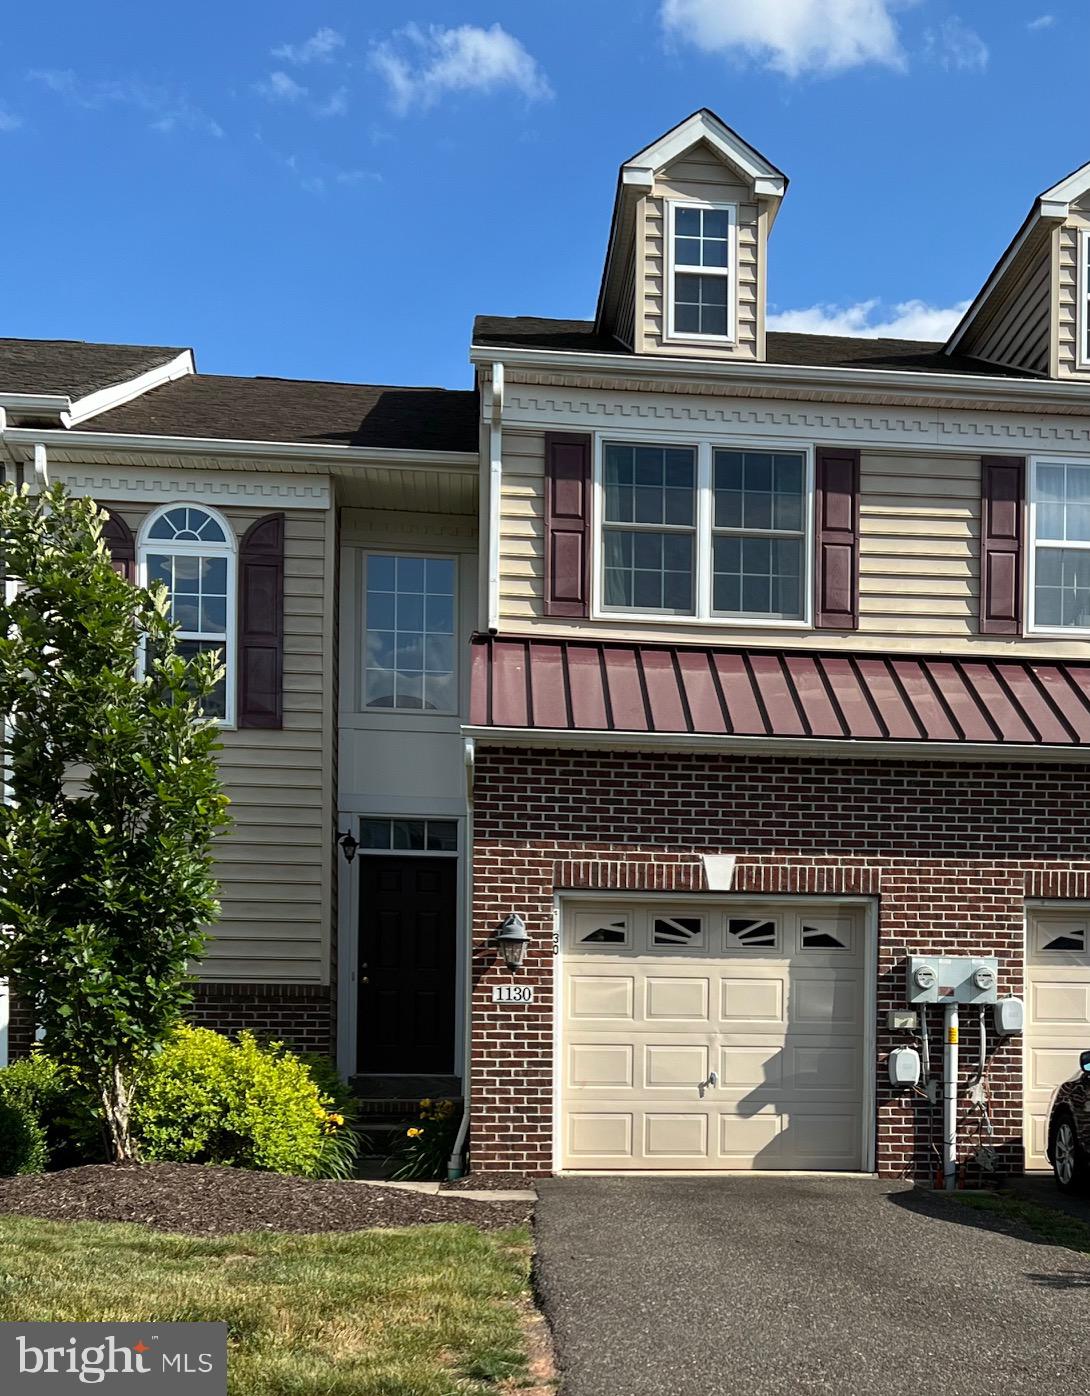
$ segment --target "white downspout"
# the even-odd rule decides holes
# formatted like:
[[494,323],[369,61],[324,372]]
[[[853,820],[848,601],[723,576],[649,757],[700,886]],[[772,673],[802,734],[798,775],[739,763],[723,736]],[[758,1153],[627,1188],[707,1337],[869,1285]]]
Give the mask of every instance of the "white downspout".
[[452,1181],[464,1176],[465,1149],[470,1120],[472,1017],[473,976],[472,971],[472,946],[473,940],[472,897],[473,805],[473,785],[475,754],[474,738],[465,738],[464,749],[467,804],[466,835],[466,857],[467,903],[465,919],[465,945],[466,961],[463,992],[463,1033],[462,1078],[463,1111],[447,1168],[447,1178]]
[[488,551],[487,558],[487,624],[489,632],[494,634],[499,630],[500,608],[501,505],[502,479],[502,417],[504,405],[504,365],[497,362],[492,365],[489,441]]
[[958,1033],[959,1027],[959,1011],[957,1002],[946,1004],[944,1019],[943,1104],[943,1169],[944,1187],[947,1192],[956,1189],[957,1114],[957,1091],[959,1060]]
[[[9,768],[6,754],[10,749],[11,725],[8,715],[4,713],[2,725],[2,739],[3,751],[0,755],[0,799],[5,806],[13,803],[13,793],[9,778]],[[7,982],[0,979],[0,1068],[8,1066],[9,1060],[10,996]],[[13,601],[17,584],[5,576],[4,581],[5,602],[9,604]],[[7,410],[0,405],[0,439],[5,435],[7,426]]]

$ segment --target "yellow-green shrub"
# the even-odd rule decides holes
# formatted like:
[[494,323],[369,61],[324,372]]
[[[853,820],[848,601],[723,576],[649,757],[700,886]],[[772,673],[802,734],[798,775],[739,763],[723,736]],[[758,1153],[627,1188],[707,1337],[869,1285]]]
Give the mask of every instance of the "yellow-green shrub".
[[343,1124],[315,1083],[305,1063],[279,1043],[264,1044],[244,1031],[236,1042],[211,1030],[182,1026],[141,1076],[134,1104],[134,1127],[143,1158],[151,1161],[213,1163],[308,1176],[322,1176],[330,1173],[328,1140]]

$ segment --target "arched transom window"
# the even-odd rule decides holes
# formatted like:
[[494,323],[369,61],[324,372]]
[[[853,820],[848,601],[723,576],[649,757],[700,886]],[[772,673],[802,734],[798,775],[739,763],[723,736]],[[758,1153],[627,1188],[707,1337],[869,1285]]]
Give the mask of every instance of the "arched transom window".
[[169,593],[171,616],[179,628],[179,650],[186,658],[207,650],[217,651],[224,659],[226,674],[206,703],[206,714],[234,723],[234,669],[236,586],[236,551],[234,534],[226,520],[209,508],[190,505],[170,505],[156,511],[147,519],[141,532],[139,561],[141,582],[146,585],[161,581]]

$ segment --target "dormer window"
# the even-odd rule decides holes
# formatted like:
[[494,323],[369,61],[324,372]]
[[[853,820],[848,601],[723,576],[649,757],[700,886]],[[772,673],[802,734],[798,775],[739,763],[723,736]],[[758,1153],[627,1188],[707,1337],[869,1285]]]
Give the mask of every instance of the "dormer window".
[[731,204],[713,204],[670,201],[668,205],[669,315],[668,337],[675,339],[732,342],[734,337],[734,279],[736,207]]

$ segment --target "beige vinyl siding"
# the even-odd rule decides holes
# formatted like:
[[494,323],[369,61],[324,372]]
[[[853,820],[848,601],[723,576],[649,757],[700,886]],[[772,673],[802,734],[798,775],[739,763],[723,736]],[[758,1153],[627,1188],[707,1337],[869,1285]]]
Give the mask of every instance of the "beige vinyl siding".
[[618,340],[629,349],[634,349],[635,323],[636,275],[636,244],[633,240],[625,264],[617,310],[617,319],[614,332]]
[[958,350],[995,363],[1044,373],[1049,369],[1051,318],[1051,245],[1047,240],[1010,281],[989,314],[973,326]]
[[[651,353],[664,349],[673,354],[715,358],[734,357],[752,359],[758,357],[759,323],[763,325],[763,307],[759,311],[758,300],[765,293],[759,283],[758,269],[764,257],[757,244],[765,231],[751,188],[743,184],[710,148],[702,143],[658,173],[651,193],[643,201],[639,232],[642,243],[642,305],[637,312],[642,338],[638,348]],[[672,199],[735,204],[737,208],[737,248],[735,274],[732,278],[735,295],[735,339],[732,345],[667,340],[667,253],[666,200]]]
[[1090,370],[1081,366],[1079,335],[1083,332],[1084,309],[1080,304],[1080,278],[1079,265],[1081,234],[1090,228],[1090,209],[1081,210],[1076,205],[1067,224],[1058,229],[1056,237],[1056,370],[1059,377],[1084,377]]
[[[328,827],[333,800],[331,659],[332,568],[335,551],[328,539],[331,511],[290,511],[285,512],[284,644],[284,718],[282,730],[224,729],[219,760],[234,826],[218,843],[217,858],[222,915],[214,929],[198,977],[210,981],[328,982],[332,891]],[[251,523],[274,510],[223,507],[239,541]],[[145,513],[124,506],[118,510],[137,534]]]
[[979,635],[980,460],[974,456],[864,451],[861,462],[860,546],[860,625],[856,633],[795,629],[611,619],[557,620],[544,616],[544,439],[541,433],[507,432],[504,438],[504,476],[502,497],[501,618],[504,632],[606,637],[674,642],[785,646],[831,650],[1012,654],[1086,657],[1086,641],[1051,638],[1006,638]]

